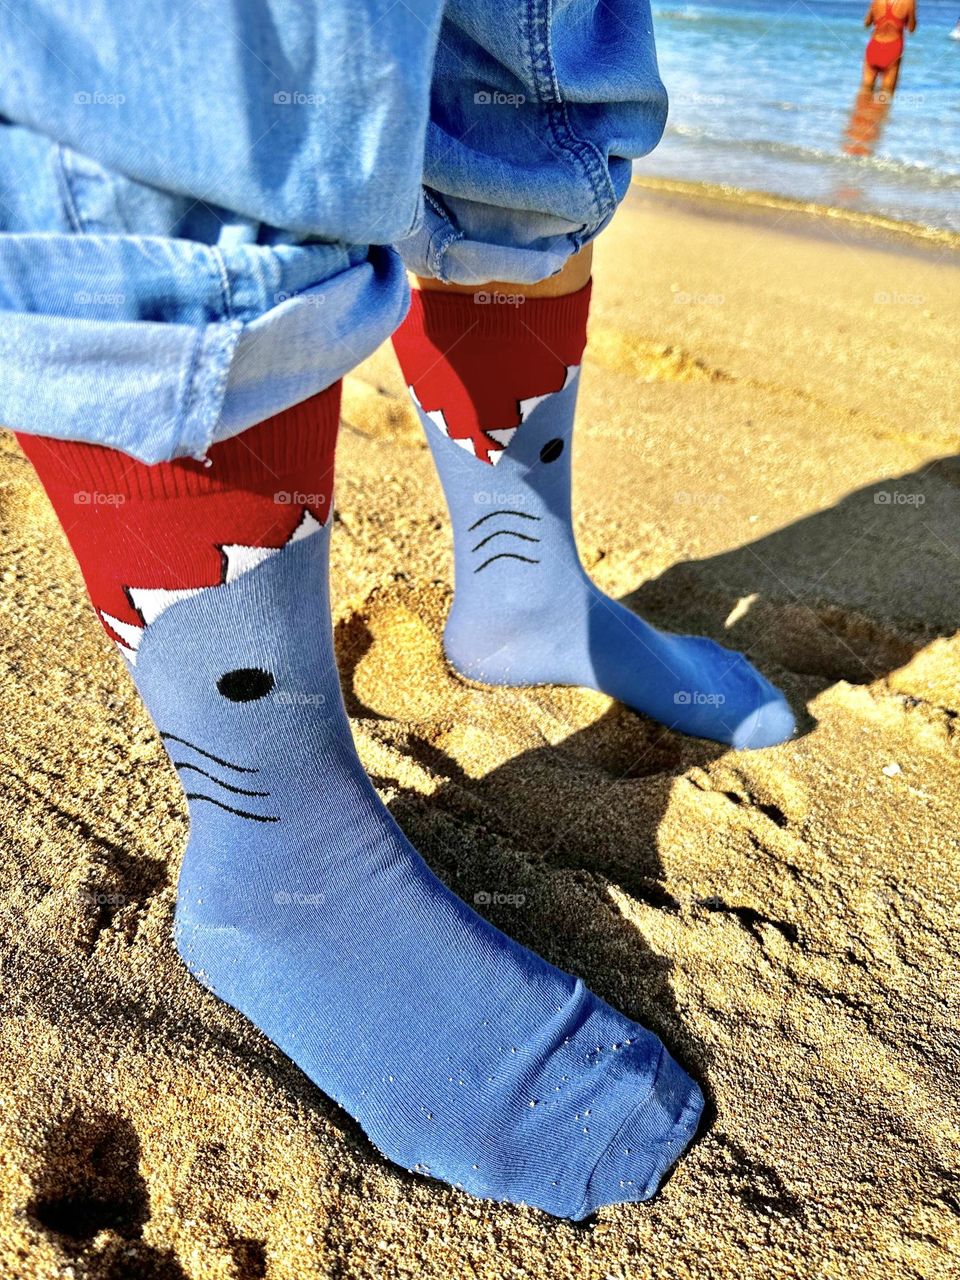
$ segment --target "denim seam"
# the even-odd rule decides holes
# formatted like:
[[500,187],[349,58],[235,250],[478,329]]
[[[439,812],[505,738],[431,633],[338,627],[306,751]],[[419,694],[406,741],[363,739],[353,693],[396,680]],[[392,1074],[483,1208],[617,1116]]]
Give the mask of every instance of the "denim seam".
[[[182,441],[186,431],[186,426],[192,415],[194,401],[196,397],[196,375],[199,362],[199,355],[202,342],[203,329],[199,327],[195,333],[189,359],[184,370],[178,399],[180,407],[179,420],[175,425],[178,442]],[[201,452],[205,453],[208,442],[204,442]]]
[[221,308],[228,320],[234,317],[234,307],[231,286],[224,256],[221,250],[215,246],[209,246],[208,251],[215,275],[219,283],[221,298]]
[[[204,457],[212,442],[215,428],[219,417],[231,365],[230,359],[221,359],[221,365],[212,384],[205,387],[200,357],[204,334],[213,326],[202,326],[197,329],[190,357],[185,369],[181,384],[179,421],[176,425],[178,442],[182,444],[190,423],[196,414],[198,403],[204,401],[217,407],[216,417],[204,425],[203,439],[198,444],[188,441],[190,451],[194,457]],[[238,336],[244,326],[240,322],[231,320],[220,326],[228,329],[233,335]],[[218,358],[224,354],[221,347]]]
[[[400,240],[408,238],[416,232],[421,220],[420,198],[415,202],[415,206],[410,225],[399,239]],[[422,185],[420,186],[421,197],[424,201],[427,199],[426,192]]]
[[453,243],[463,239],[463,232],[452,224],[449,215],[440,202],[434,198],[428,189],[423,187],[424,198],[441,221],[441,225],[431,235],[427,251],[427,264],[432,275],[442,282],[448,282],[443,266],[444,257]]
[[617,207],[616,194],[603,156],[595,144],[577,136],[570,123],[566,105],[562,97],[552,50],[551,30],[553,0],[527,0],[527,50],[531,80],[539,101],[546,109],[554,150],[564,158],[574,160],[589,183],[596,214],[596,225],[600,225]]
[[83,233],[85,225],[79,211],[71,184],[65,147],[61,143],[57,148],[57,178],[68,222],[73,233]]

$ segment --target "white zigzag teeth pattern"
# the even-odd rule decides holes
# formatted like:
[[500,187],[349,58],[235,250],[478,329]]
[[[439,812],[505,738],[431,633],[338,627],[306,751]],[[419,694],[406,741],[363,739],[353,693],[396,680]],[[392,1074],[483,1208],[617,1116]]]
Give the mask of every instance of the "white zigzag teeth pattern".
[[566,366],[563,385],[558,391],[523,399],[518,402],[521,422],[522,424],[534,409],[553,395],[559,394],[568,388],[579,373],[580,365]]
[[130,588],[128,594],[132,603],[148,627],[168,607],[177,601],[195,595],[201,588],[168,589]]
[[304,509],[301,519],[285,544],[274,549],[236,544],[222,545],[224,570],[222,583],[207,587],[169,589],[129,587],[127,593],[133,605],[143,619],[143,626],[124,622],[101,610],[101,617],[119,638],[117,646],[130,663],[135,665],[139,647],[146,629],[172,604],[218,586],[232,583],[245,573],[257,567],[292,544],[318,532],[323,526],[308,509]]
[[[417,409],[439,429],[451,441],[475,457],[480,458],[473,440],[451,436],[443,409],[428,410],[424,409],[416,394],[413,386],[408,384],[409,393]],[[545,401],[567,389],[579,374],[580,365],[566,366],[563,386],[557,391],[518,400],[519,417],[521,426],[533,410]],[[517,431],[518,426],[494,429],[485,429],[484,434],[501,446],[499,449],[490,451],[486,460],[493,465],[499,463]]]

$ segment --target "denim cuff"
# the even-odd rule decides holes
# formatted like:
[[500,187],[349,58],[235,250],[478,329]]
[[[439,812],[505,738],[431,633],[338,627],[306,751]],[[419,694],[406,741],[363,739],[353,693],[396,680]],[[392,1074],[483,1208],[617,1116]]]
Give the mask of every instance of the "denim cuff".
[[[115,271],[109,291],[78,270],[72,278],[61,263],[56,296],[30,298],[34,310],[15,309],[11,295],[0,299],[7,306],[0,329],[0,422],[19,432],[106,445],[149,463],[202,455],[209,447],[329,387],[374,350],[399,324],[410,301],[401,261],[393,249],[318,245],[284,246],[276,255],[283,269],[264,270],[262,256],[224,256],[229,287],[220,306],[212,293],[198,316],[195,246],[183,245],[184,262],[163,273],[163,297],[156,296],[144,271],[124,270],[123,254],[138,237],[114,237],[100,249],[115,252]],[[176,265],[178,241],[163,244],[165,266]],[[49,270],[48,255],[33,255],[37,273]],[[55,254],[58,241],[76,238],[47,236],[47,248]],[[95,319],[75,314],[84,305],[97,314]]]

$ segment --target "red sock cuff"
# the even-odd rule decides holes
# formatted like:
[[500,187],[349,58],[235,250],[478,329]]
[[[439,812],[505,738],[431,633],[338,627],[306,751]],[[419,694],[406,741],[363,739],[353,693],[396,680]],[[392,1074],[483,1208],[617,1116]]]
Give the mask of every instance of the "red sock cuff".
[[239,564],[257,559],[257,549],[283,547],[306,520],[325,524],[331,514],[340,383],[209,449],[206,460],[183,458],[150,466],[118,451],[100,446],[18,434],[19,443],[33,464],[81,566],[92,601],[114,637],[126,642],[149,621],[141,601],[167,594],[223,584]]
[[126,499],[158,499],[198,496],[235,489],[271,495],[283,486],[278,481],[296,479],[302,488],[308,476],[332,485],[332,467],[339,418],[340,383],[222,442],[211,446],[204,461],[189,457],[148,465],[118,450],[94,444],[17,433],[18,443],[32,463],[59,514],[62,503],[71,506],[84,503],[84,495],[114,494]]
[[497,463],[533,405],[542,397],[565,389],[575,375],[585,346],[591,287],[589,282],[579,292],[554,298],[534,298],[523,301],[496,300],[495,295],[452,293],[432,290],[414,292],[411,310],[393,338],[398,359],[419,409],[450,439],[486,463]]
[[522,285],[514,286],[514,292],[479,290],[471,294],[436,289],[412,291],[410,312],[398,332],[400,340],[420,338],[443,349],[468,333],[471,340],[491,340],[509,343],[539,341],[554,349],[567,365],[579,363],[586,341],[586,330],[593,281],[589,281],[579,291],[556,297],[525,297]]

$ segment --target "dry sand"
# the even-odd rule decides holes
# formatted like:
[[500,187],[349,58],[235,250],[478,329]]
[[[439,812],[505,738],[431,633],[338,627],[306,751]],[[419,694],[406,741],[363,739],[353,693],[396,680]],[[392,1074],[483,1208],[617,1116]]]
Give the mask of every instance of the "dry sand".
[[385,800],[438,873],[461,894],[523,895],[523,904],[485,908],[499,926],[585,978],[606,999],[657,1030],[708,1090],[712,1113],[703,1134],[654,1203],[608,1209],[578,1228],[527,1209],[487,1205],[386,1164],[354,1125],[256,1032],[188,977],[169,943],[175,879],[187,824],[177,782],[124,671],[96,625],[50,510],[11,438],[2,438],[2,720],[0,1276],[231,1280],[361,1277],[617,1278],[948,1277],[960,1251],[958,1023],[960,740],[960,467],[957,458],[960,268],[950,246],[881,243],[849,222],[636,192],[599,247],[591,346],[583,380],[576,462],[578,535],[584,559],[601,585],[665,627],[701,631],[748,651],[805,715],[804,736],[779,749],[749,755],[674,736],[591,693],[569,690],[485,691],[463,686],[445,669],[439,642],[452,569],[442,497],[388,348],[351,378],[345,395],[334,575],[341,672],[359,750]]

